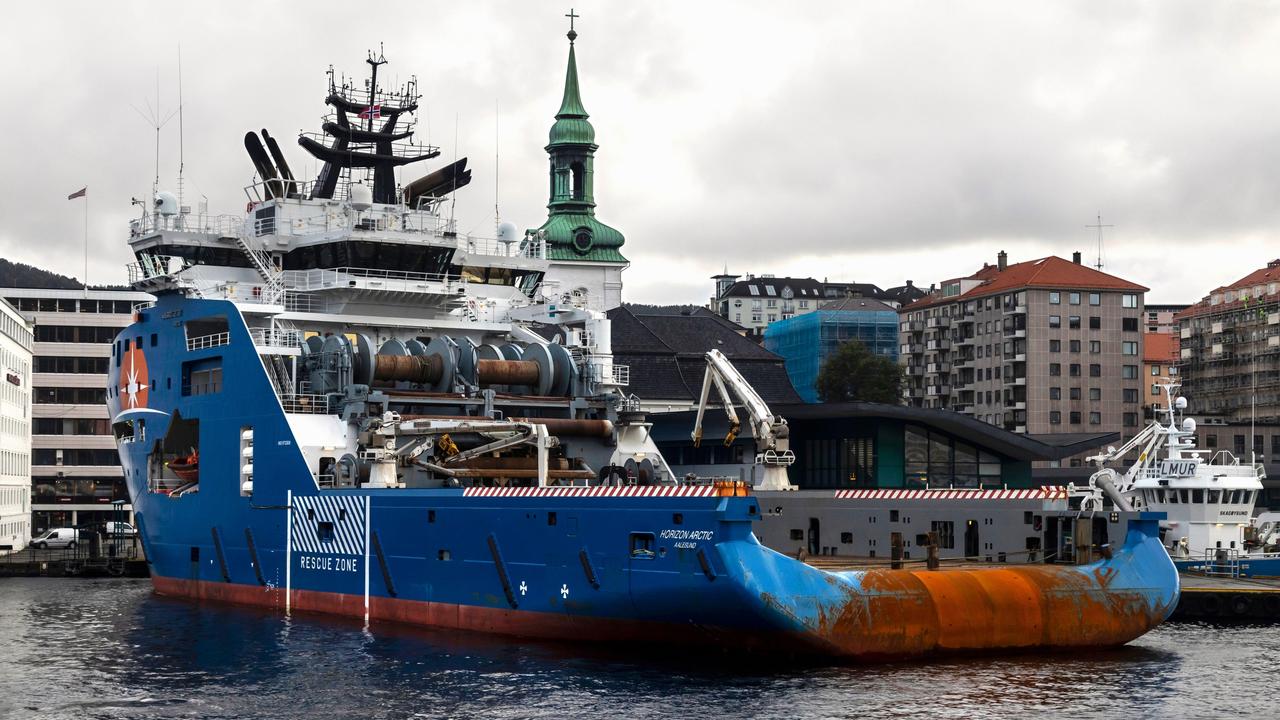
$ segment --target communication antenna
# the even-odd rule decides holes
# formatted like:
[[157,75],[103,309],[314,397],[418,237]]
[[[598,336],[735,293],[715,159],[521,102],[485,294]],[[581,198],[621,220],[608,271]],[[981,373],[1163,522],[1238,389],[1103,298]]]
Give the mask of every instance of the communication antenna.
[[[449,225],[451,230],[455,229],[454,222],[455,222],[454,213],[456,206],[457,188],[457,172],[453,172],[453,188],[451,192],[451,199]],[[454,159],[455,166],[457,161],[459,113],[455,112]]]
[[495,97],[495,159],[494,174],[495,196],[495,228],[500,227],[501,221],[499,206],[499,173],[500,145],[499,122],[499,102]]
[[145,113],[135,105],[130,106],[155,130],[155,172],[152,191],[152,197],[158,192],[160,168],[159,158],[160,154],[160,130],[179,112],[175,110],[162,118],[160,100],[159,67],[156,71],[156,102],[154,108],[148,100],[144,100],[147,111]]
[[182,67],[181,47],[179,43],[178,48],[178,87],[179,103],[178,107],[179,133],[179,165],[177,183],[179,211],[179,223],[183,223],[184,193],[184,134],[183,111]]
[[1115,228],[1114,224],[1103,224],[1101,216],[1099,211],[1095,224],[1084,226],[1088,229],[1096,229],[1097,233],[1097,256],[1095,266],[1101,272],[1103,265],[1103,228]]

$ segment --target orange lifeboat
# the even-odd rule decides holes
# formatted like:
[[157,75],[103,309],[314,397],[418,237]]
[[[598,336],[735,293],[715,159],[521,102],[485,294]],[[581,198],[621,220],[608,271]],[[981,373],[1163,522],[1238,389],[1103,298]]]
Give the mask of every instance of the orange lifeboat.
[[168,466],[170,470],[182,480],[186,482],[196,482],[199,478],[199,458],[198,451],[194,449],[188,456],[178,458],[170,462]]

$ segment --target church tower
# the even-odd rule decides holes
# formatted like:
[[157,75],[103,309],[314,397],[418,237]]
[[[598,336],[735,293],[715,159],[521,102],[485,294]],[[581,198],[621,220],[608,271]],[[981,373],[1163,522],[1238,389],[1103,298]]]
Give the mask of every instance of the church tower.
[[590,306],[604,311],[621,304],[621,273],[629,264],[620,251],[625,239],[620,232],[595,218],[594,177],[595,132],[581,99],[574,43],[578,35],[573,28],[573,21],[577,16],[570,10],[571,28],[567,35],[570,45],[563,98],[545,148],[549,156],[549,182],[548,220],[534,232],[544,233],[550,267],[547,274],[547,281],[554,293],[585,292]]

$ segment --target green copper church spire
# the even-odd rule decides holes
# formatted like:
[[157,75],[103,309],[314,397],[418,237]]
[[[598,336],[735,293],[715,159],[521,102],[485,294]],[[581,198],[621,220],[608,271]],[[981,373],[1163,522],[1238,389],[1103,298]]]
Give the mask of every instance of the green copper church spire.
[[594,172],[595,133],[582,102],[574,43],[578,36],[572,22],[578,17],[571,9],[569,15],[571,26],[567,36],[570,43],[563,98],[545,148],[550,157],[550,195],[548,203],[549,217],[539,230],[545,231],[549,259],[614,263],[627,263],[619,250],[625,240],[620,232],[595,219]]

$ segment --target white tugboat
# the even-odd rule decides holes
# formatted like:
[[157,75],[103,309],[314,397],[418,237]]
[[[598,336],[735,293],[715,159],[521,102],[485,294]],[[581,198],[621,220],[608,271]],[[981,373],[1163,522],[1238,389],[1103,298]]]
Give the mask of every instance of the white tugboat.
[[[1156,420],[1124,445],[1088,459],[1101,468],[1090,478],[1090,486],[1101,487],[1111,482],[1131,502],[1133,509],[1166,512],[1167,520],[1161,522],[1161,540],[1180,570],[1202,570],[1247,576],[1280,574],[1280,555],[1251,553],[1245,549],[1245,530],[1250,524],[1255,501],[1261,489],[1265,471],[1261,463],[1247,462],[1225,450],[1196,449],[1193,440],[1196,424],[1193,418],[1179,417],[1188,405],[1185,397],[1177,396],[1178,383],[1163,385],[1166,405],[1157,412],[1166,418]],[[1102,465],[1138,449],[1138,459],[1123,475]]]

